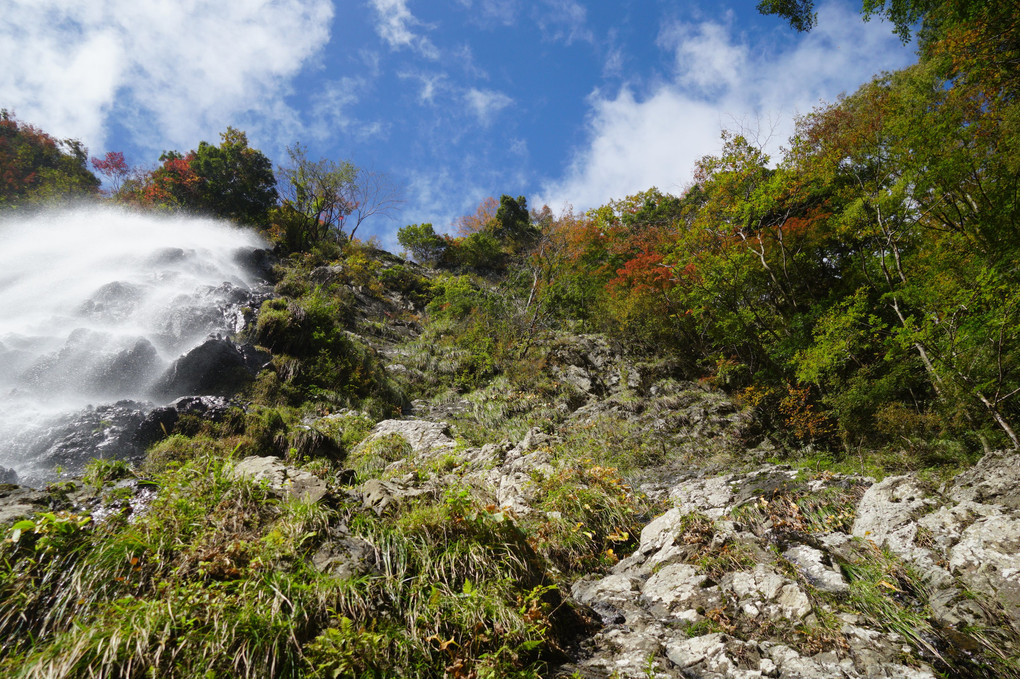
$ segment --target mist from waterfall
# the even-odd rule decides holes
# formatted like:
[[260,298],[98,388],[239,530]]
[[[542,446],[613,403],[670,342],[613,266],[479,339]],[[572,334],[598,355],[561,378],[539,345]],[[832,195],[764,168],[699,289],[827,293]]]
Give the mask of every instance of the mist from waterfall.
[[239,329],[239,309],[259,279],[242,265],[243,255],[266,245],[255,233],[215,220],[181,216],[162,216],[103,206],[79,206],[28,213],[10,212],[0,222],[0,464],[22,472],[35,466],[38,443],[62,421],[85,409],[124,400],[151,401],[150,387],[170,363],[215,333],[229,334]]

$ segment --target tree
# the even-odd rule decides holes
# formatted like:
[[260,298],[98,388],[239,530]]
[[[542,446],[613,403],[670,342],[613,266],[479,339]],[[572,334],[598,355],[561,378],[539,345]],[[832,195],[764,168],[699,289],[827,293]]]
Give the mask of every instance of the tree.
[[271,161],[258,150],[250,148],[245,132],[229,127],[221,136],[221,142],[218,147],[203,141],[190,158],[191,168],[199,179],[197,194],[199,204],[218,216],[244,224],[259,225],[266,223],[269,211],[277,201],[276,181],[273,173]]
[[448,247],[447,240],[436,234],[431,223],[407,225],[399,230],[397,235],[398,243],[408,251],[418,263],[435,264],[441,260]]
[[512,251],[519,251],[533,243],[539,235],[537,230],[533,227],[527,207],[527,202],[525,196],[520,196],[515,199],[509,195],[503,194],[500,199],[499,206],[490,227],[491,234],[499,241],[504,244]]
[[384,174],[359,168],[354,183],[348,187],[347,201],[350,212],[347,218],[346,223],[348,230],[347,236],[348,240],[352,240],[361,224],[366,220],[377,215],[389,214],[393,211],[403,202],[401,197],[399,188]]
[[159,159],[162,164],[142,179],[138,187],[141,204],[174,211],[183,210],[203,211],[199,191],[199,185],[201,180],[195,172],[192,163],[195,152],[191,152],[186,156],[176,151],[164,151]]
[[114,195],[118,194],[125,182],[131,174],[131,170],[126,161],[122,152],[109,151],[103,158],[92,157],[91,160],[92,167],[98,172],[108,178],[110,182],[109,194]]
[[[865,405],[872,410],[895,393],[922,415],[932,410],[990,443],[997,427],[1013,447],[1020,447],[1016,426],[1020,419],[1020,301],[1017,276],[1020,205],[1016,200],[1018,181],[1016,121],[1020,112],[1014,98],[1002,95],[998,80],[945,71],[941,58],[874,80],[852,95],[801,120],[791,155],[791,168],[830,188],[831,227],[844,253],[838,260],[840,279],[864,290],[854,305],[834,304],[815,328],[815,348],[802,354],[802,374],[819,378],[814,366],[838,366],[825,385],[832,403]],[[855,328],[870,349],[852,363],[835,361],[848,328]],[[915,374],[894,374],[881,366],[900,364],[907,353],[914,355]],[[885,384],[879,393],[864,383]],[[836,331],[819,332],[826,325]],[[919,386],[918,375],[928,380]]]
[[[892,24],[895,32],[906,44],[916,32],[920,40],[923,51],[960,26],[984,27],[988,36],[1003,46],[1010,46],[1015,55],[1017,45],[1016,38],[1015,4],[993,0],[862,0],[861,12],[866,21],[876,15],[882,16]],[[816,24],[815,0],[760,0],[757,8],[762,14],[779,16],[786,19],[797,31],[810,31]]]
[[222,135],[219,147],[202,141],[197,149],[184,154],[177,151],[165,151],[160,157],[161,165],[138,181],[137,186],[132,186],[142,204],[173,210],[185,210],[206,213],[245,224],[262,225],[267,223],[270,210],[277,201],[276,182],[269,159],[257,149],[250,148],[244,132],[228,127]]
[[462,216],[453,221],[453,225],[457,233],[462,236],[469,236],[487,229],[495,218],[498,209],[500,205],[498,201],[492,197],[486,197],[479,205],[473,214]]
[[12,113],[0,108],[0,206],[27,201],[34,201],[60,197],[92,195],[99,189],[100,181],[87,169],[87,151],[80,141],[71,139],[59,140],[33,126],[19,123]]
[[279,168],[281,197],[284,205],[300,215],[303,221],[305,248],[330,238],[337,241],[351,240],[362,223],[371,216],[388,213],[401,202],[397,191],[384,175],[363,170],[349,161],[335,161],[327,159],[312,161],[307,158],[307,149],[299,144],[287,148],[290,164]]

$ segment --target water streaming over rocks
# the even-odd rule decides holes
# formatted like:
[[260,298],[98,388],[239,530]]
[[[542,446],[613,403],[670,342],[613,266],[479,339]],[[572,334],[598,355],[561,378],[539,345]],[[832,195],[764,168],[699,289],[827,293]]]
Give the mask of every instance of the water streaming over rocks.
[[[214,338],[239,331],[265,291],[256,266],[263,243],[256,233],[206,218],[157,216],[96,205],[15,214],[0,221],[0,467],[13,468],[22,483],[36,484],[53,477],[55,468],[73,471],[92,457],[130,457],[142,451],[136,433],[147,411],[157,404],[185,394],[166,385],[194,386],[180,379],[182,358]],[[258,356],[236,346],[239,367],[257,370]],[[233,344],[222,338],[212,345],[218,355],[230,354]]]

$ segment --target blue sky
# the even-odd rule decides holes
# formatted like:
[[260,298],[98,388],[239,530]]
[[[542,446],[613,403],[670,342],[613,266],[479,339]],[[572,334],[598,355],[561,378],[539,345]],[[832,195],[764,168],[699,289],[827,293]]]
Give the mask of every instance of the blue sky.
[[906,67],[915,57],[881,21],[863,22],[850,0],[822,1],[816,30],[799,35],[778,18],[758,16],[754,0],[699,3],[680,0],[531,0],[7,0],[0,22],[0,105],[56,136],[81,138],[95,155],[121,149],[133,165],[152,166],[163,149],[194,149],[202,139],[215,142],[228,124],[246,131],[252,144],[280,163],[289,144],[304,143],[311,158],[343,159],[384,174],[404,189],[400,213],[364,223],[362,236],[375,234],[392,249],[396,229],[408,223],[430,221],[441,231],[488,196],[526,195],[531,206],[590,208],[653,186],[680,194],[698,157],[718,151],[722,129],[748,133],[775,154],[791,133],[795,117],[858,86],[879,71]]

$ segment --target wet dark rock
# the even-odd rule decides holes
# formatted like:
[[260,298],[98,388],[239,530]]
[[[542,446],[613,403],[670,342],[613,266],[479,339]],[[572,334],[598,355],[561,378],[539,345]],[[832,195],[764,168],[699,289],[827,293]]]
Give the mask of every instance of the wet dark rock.
[[54,469],[59,467],[65,475],[77,475],[82,472],[86,463],[94,458],[109,458],[138,462],[145,450],[134,441],[135,434],[150,404],[124,400],[115,403],[86,408],[71,417],[59,417],[38,431],[27,432],[13,442],[19,458],[32,461],[32,467],[22,470],[22,481],[29,485],[41,485],[51,478]]
[[177,297],[168,308],[158,330],[158,339],[164,346],[175,347],[191,343],[197,338],[222,332],[237,333],[244,329],[253,316],[253,310],[259,307],[271,294],[267,286],[257,286],[253,289],[225,281],[218,286],[210,286],[190,294]]
[[167,247],[158,250],[151,255],[146,260],[146,265],[151,267],[177,263],[185,261],[190,253],[181,248],[175,247]]
[[153,394],[159,399],[172,398],[187,395],[229,395],[253,380],[258,371],[270,360],[269,355],[256,349],[250,345],[238,345],[230,340],[216,337],[209,339],[173,363],[156,382],[152,389]]
[[146,448],[170,435],[179,418],[179,414],[176,408],[171,405],[154,409],[148,413],[138,426],[133,438],[134,442],[141,448]]
[[188,396],[177,399],[169,405],[181,415],[194,415],[213,422],[221,422],[235,405],[230,399],[224,397],[208,396]]
[[129,519],[145,513],[158,494],[159,488],[156,484],[135,478],[124,478],[96,489],[85,489],[77,493],[74,499],[77,511],[86,511],[91,515],[94,522],[101,523],[115,516],[121,516]]
[[131,392],[159,367],[160,361],[155,347],[146,338],[139,338],[132,347],[116,354],[108,361],[94,368],[86,378],[90,393],[99,394],[122,394]]
[[155,408],[148,412],[136,430],[133,441],[143,449],[167,437],[171,432],[182,415],[190,415],[212,422],[222,422],[234,404],[228,398],[217,396],[187,396],[176,399],[168,405]]

